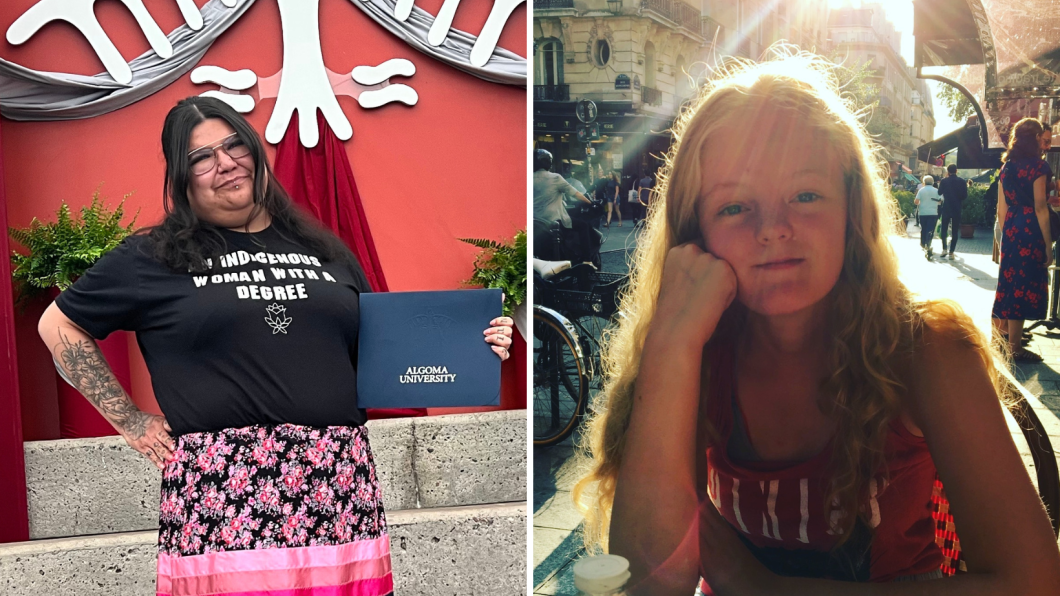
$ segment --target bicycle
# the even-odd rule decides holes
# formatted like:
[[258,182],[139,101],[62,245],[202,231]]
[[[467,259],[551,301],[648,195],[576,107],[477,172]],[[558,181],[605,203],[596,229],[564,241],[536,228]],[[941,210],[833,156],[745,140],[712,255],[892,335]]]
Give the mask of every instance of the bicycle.
[[533,356],[534,404],[533,416],[534,444],[544,446],[556,444],[571,435],[586,407],[591,363],[582,350],[581,341],[573,324],[554,310],[534,304],[533,315]]
[[551,445],[566,439],[577,427],[577,423],[586,410],[591,390],[601,390],[603,381],[600,363],[600,342],[603,332],[618,311],[618,294],[629,279],[626,275],[600,272],[587,264],[581,264],[550,277],[535,272],[534,340],[534,445]]

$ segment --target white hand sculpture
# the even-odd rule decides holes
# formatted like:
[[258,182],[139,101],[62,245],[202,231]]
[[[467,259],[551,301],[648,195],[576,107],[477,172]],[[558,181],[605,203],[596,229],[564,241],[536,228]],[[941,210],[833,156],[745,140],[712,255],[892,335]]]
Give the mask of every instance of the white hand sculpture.
[[352,137],[352,127],[342,111],[331,85],[324,65],[319,34],[319,0],[277,0],[280,10],[284,51],[281,81],[274,109],[265,131],[266,141],[277,145],[283,137],[294,111],[299,112],[299,132],[301,143],[308,148],[315,147],[319,139],[319,131],[317,127],[316,110],[320,109],[331,128],[339,139],[346,140]]
[[[55,20],[66,21],[79,30],[86,38],[110,75],[119,83],[128,84],[132,79],[131,69],[99,23],[93,11],[95,0],[41,0],[20,16],[7,30],[7,40],[14,45],[22,44],[45,25]],[[171,57],[173,51],[170,42],[146,9],[142,0],[121,0],[133,15],[154,51],[163,59]]]

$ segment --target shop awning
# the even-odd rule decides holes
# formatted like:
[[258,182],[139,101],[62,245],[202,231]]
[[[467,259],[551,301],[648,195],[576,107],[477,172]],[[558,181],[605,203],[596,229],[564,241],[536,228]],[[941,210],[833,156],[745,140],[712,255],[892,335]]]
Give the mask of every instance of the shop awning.
[[984,64],[984,54],[979,30],[967,0],[918,0],[914,4],[915,67]]
[[957,167],[963,169],[983,169],[1000,167],[1000,150],[983,151],[980,139],[978,126],[968,126],[954,131],[918,147],[918,159],[932,164],[938,156],[957,148]]
[[948,152],[958,147],[959,143],[960,137],[964,129],[958,129],[935,139],[918,147],[917,152],[917,156],[918,160],[927,162],[936,158],[940,155]]
[[902,172],[902,179],[915,183],[918,183],[919,181],[917,178],[908,173],[904,172]]

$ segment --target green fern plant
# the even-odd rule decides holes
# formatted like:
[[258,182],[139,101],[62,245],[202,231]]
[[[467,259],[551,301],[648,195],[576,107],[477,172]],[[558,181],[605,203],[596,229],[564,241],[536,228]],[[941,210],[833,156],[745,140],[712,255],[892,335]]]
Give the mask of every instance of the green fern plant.
[[127,226],[122,226],[123,208],[127,194],[113,211],[107,209],[98,189],[94,192],[91,204],[80,209],[80,218],[74,218],[69,207],[64,201],[57,212],[56,222],[44,223],[34,218],[27,228],[9,228],[10,237],[25,250],[12,252],[12,278],[17,287],[20,301],[24,301],[52,287],[65,290],[92,265],[134,231],[136,214]]
[[527,272],[526,257],[527,234],[525,230],[520,230],[511,240],[503,243],[485,239],[472,239],[460,238],[461,241],[482,249],[475,259],[473,276],[463,283],[472,286],[501,289],[505,293],[504,316],[512,316],[513,309],[525,301],[527,290]]

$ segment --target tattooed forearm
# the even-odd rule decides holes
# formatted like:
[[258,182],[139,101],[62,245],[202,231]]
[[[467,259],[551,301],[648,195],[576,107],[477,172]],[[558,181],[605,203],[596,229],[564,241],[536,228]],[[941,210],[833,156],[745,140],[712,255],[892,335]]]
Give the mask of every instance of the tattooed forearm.
[[132,402],[116,378],[94,342],[69,336],[61,330],[59,332],[60,342],[53,347],[53,358],[56,367],[63,379],[85,396],[106,418],[133,438],[143,437],[150,416],[137,408]]

